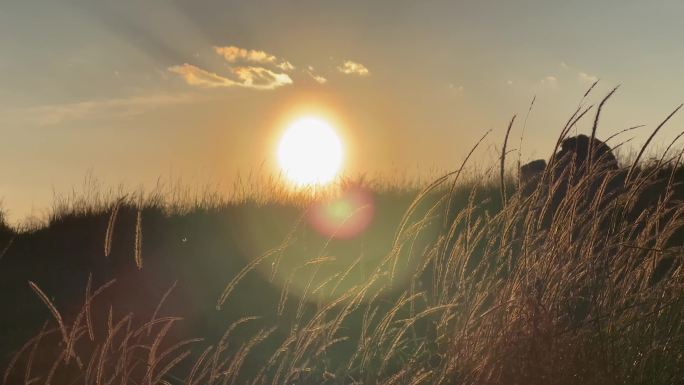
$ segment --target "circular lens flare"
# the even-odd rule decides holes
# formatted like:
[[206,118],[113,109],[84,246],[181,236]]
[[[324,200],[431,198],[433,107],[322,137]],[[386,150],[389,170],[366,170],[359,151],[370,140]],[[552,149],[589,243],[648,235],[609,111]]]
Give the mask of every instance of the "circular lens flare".
[[277,154],[279,164],[286,178],[298,186],[319,185],[328,183],[334,179],[342,166],[343,158],[343,149],[341,141],[330,124],[320,119],[309,117],[294,121],[286,130],[279,143]]
[[316,203],[311,208],[308,214],[308,222],[314,229],[322,235],[338,239],[350,239],[356,237],[369,227],[375,215],[375,204],[372,194],[368,191],[356,188],[345,192],[339,196],[332,199]]

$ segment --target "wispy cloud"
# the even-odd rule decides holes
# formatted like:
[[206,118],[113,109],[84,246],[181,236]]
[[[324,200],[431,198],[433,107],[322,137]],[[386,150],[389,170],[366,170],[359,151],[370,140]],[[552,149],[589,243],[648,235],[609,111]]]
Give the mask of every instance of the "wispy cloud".
[[200,68],[191,64],[185,63],[185,64],[173,66],[168,68],[169,72],[171,72],[180,75],[188,85],[212,88],[221,87],[227,87],[238,86],[238,83],[227,78]]
[[234,46],[227,46],[223,47],[214,47],[215,52],[224,57],[226,61],[233,63],[239,60],[244,60],[257,63],[274,63],[277,59],[275,56],[259,50],[252,50],[241,48]]
[[293,82],[289,75],[282,73],[276,73],[265,68],[261,67],[238,67],[231,70],[240,79],[239,86],[243,87],[266,90],[274,89],[286,85],[292,84]]
[[327,78],[324,77],[320,75],[316,74],[315,70],[313,66],[308,66],[307,70],[305,71],[309,76],[311,78],[315,81],[320,84],[324,84],[328,82]]
[[[215,73],[194,64],[186,63],[169,67],[168,72],[180,76],[188,85],[205,88],[223,88],[238,87],[262,90],[271,90],[294,83],[290,74],[299,76],[306,75],[319,84],[324,84],[328,82],[327,78],[314,70],[313,66],[306,66],[299,72],[293,72],[296,68],[290,61],[262,50],[244,48],[232,46],[214,46],[212,50],[228,64],[228,70],[224,73]],[[349,60],[337,67],[338,71],[346,75],[366,76],[370,75],[369,69],[363,64]]]
[[465,88],[461,85],[458,85],[458,86],[452,83],[451,82],[448,86],[449,89],[452,89],[458,91],[458,92],[462,92],[464,89]]
[[154,109],[177,104],[197,102],[202,99],[196,95],[187,93],[177,94],[161,94],[155,94],[134,96],[125,98],[113,98],[83,101],[73,103],[41,105],[2,111],[0,116],[8,117],[40,126],[50,126],[68,122],[86,119],[124,119],[136,116]]
[[598,77],[593,75],[588,74],[584,72],[579,72],[578,75],[578,79],[583,82],[592,83],[596,82],[598,79]]
[[565,62],[564,61],[560,63],[560,65],[564,70],[577,71],[577,79],[580,81],[584,83],[593,83],[597,81],[598,77],[596,76],[583,71],[579,71],[579,69],[569,65]]
[[[246,49],[234,46],[214,47],[214,51],[230,64],[230,73],[225,75],[218,74],[188,63],[169,67],[168,71],[182,77],[188,85],[206,88],[219,88],[238,87],[262,90],[271,90],[294,83],[286,72],[291,71],[295,68],[289,61],[281,59],[264,51]],[[258,66],[244,64],[246,63],[261,64]],[[275,68],[284,72],[276,72]],[[236,63],[240,66],[232,66]]]
[[213,73],[193,65],[186,63],[185,64],[171,67],[168,70],[181,76],[185,81],[189,85],[207,88],[215,88],[238,87],[248,88],[260,90],[270,90],[293,83],[292,79],[286,73],[277,73],[262,67],[237,67],[231,69],[232,75],[237,79],[233,79]]
[[295,69],[295,66],[293,65],[288,61],[284,61],[280,63],[275,66],[282,70],[287,72],[291,71]]
[[309,76],[315,81],[320,84],[324,84],[328,81],[325,77],[311,73],[309,73]]
[[541,84],[547,86],[555,87],[557,85],[558,81],[557,77],[552,75],[548,75],[550,76],[547,76],[541,80]]
[[360,63],[348,60],[341,64],[343,65],[338,66],[338,71],[345,74],[350,75],[366,76],[370,75],[370,71],[367,67]]
[[233,46],[218,47],[214,47],[215,52],[220,55],[229,63],[239,63],[244,62],[262,64],[269,64],[274,66],[283,71],[290,71],[296,68],[288,61],[277,57],[264,51],[260,50],[247,49]]

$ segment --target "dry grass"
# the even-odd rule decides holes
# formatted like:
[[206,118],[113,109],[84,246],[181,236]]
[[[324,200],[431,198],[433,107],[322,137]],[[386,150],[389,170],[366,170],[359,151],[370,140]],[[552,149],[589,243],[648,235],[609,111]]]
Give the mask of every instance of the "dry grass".
[[[166,384],[516,384],[671,384],[684,382],[684,278],[681,230],[684,223],[684,206],[677,178],[681,155],[668,162],[665,153],[655,167],[632,166],[622,188],[610,189],[608,181],[624,176],[624,171],[602,170],[599,159],[594,159],[588,173],[576,177],[577,183],[562,184],[549,172],[529,196],[513,192],[517,183],[501,174],[501,185],[471,184],[468,203],[458,208],[451,203],[460,171],[439,179],[419,194],[401,221],[393,245],[366,276],[341,292],[338,288],[359,265],[362,257],[332,275],[320,273],[333,261],[325,248],[314,252],[292,272],[291,280],[308,280],[294,305],[292,322],[284,326],[247,314],[229,326],[220,340],[206,342],[172,333],[180,318],[160,315],[160,304],[148,321],[131,314],[116,316],[113,308],[93,326],[90,315],[95,299],[105,288],[92,292],[88,284],[82,310],[69,325],[39,286],[30,284],[53,314],[53,321],[17,353],[5,375],[5,383]],[[216,307],[227,306],[244,278],[265,263],[277,269],[285,251],[291,247],[296,228],[277,246],[248,265],[228,281]],[[136,211],[135,261],[143,269],[141,253],[142,210]],[[104,243],[105,255],[109,255],[113,226],[121,203],[112,204]],[[589,110],[580,106],[564,127],[558,143]],[[265,309],[266,314],[282,314],[291,297],[286,283],[277,309]],[[246,367],[250,355],[259,349],[262,358]],[[174,295],[169,289],[160,302]],[[600,107],[592,131],[595,136]],[[501,158],[501,171],[505,166],[505,152]],[[116,290],[115,283],[105,290]]]

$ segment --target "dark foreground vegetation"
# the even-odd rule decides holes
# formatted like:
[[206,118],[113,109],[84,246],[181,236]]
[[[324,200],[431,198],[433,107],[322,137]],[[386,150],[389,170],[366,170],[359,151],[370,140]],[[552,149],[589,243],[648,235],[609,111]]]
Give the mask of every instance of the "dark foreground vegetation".
[[[54,213],[48,226],[20,232],[0,227],[0,299],[2,306],[0,342],[5,383],[100,384],[572,384],[684,384],[684,232],[684,168],[680,167],[681,153],[670,147],[656,159],[643,160],[643,151],[631,163],[607,164],[604,154],[590,146],[589,153],[559,151],[528,177],[520,178],[517,172],[506,174],[506,159],[502,156],[500,174],[465,183],[460,170],[439,179],[420,191],[377,191],[358,185],[346,187],[374,197],[351,214],[373,208],[375,216],[369,227],[352,238],[317,232],[307,218],[312,206],[304,202],[205,201],[181,208],[155,195],[145,200],[126,196],[86,203],[74,201]],[[591,110],[579,108],[562,129],[557,148],[561,148],[571,129]],[[595,138],[598,126],[594,122],[590,138]]]

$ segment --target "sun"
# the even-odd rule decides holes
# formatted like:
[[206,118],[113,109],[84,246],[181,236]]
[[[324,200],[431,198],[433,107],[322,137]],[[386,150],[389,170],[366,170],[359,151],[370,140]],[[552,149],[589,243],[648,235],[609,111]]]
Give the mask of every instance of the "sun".
[[286,178],[296,186],[311,186],[327,184],[335,178],[341,169],[344,157],[342,141],[330,123],[317,117],[302,117],[289,124],[280,140],[277,151],[277,157],[279,165]]

